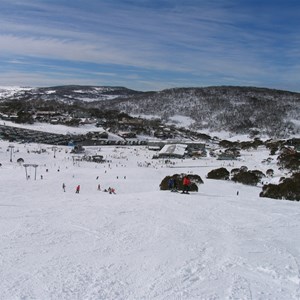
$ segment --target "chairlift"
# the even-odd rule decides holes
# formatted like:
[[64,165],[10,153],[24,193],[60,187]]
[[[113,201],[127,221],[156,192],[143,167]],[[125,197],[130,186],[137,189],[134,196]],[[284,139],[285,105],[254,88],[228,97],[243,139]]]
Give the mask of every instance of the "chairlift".
[[34,168],[35,170],[34,176],[34,180],[36,180],[37,169],[38,165],[36,164],[23,164],[23,165],[25,168],[26,180],[30,179],[30,175],[28,174],[28,170],[30,174],[31,172],[31,168]]

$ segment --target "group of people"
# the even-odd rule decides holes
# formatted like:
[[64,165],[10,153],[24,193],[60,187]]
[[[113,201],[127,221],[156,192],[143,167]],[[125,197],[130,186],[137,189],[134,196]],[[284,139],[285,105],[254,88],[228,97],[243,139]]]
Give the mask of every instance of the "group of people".
[[[110,187],[107,189],[102,190],[105,192],[108,192],[110,194],[116,194],[116,192],[115,188],[111,187]],[[79,194],[80,192],[80,187],[81,189],[80,185],[77,185],[75,191],[75,193]],[[64,182],[62,185],[62,188],[65,193],[66,191],[66,186]],[[101,191],[100,183],[99,185],[98,183],[97,190],[100,191]]]
[[[182,194],[189,194],[190,187],[191,183],[190,179],[187,174],[186,176],[183,177],[182,182]],[[170,178],[168,182],[168,188],[173,192],[178,192],[177,178],[174,176]],[[105,192],[107,192],[110,194],[116,194],[116,192],[114,188],[110,187],[107,189],[102,190]],[[80,192],[80,185],[77,185],[76,188],[75,193],[79,194]],[[66,186],[64,182],[62,185],[62,188],[65,193],[66,191]],[[99,183],[96,190],[101,191],[101,188]]]
[[104,190],[104,192],[108,192],[110,194],[116,194],[116,192],[114,188],[110,187],[109,188]]
[[[190,188],[191,182],[188,176],[184,176],[182,182],[183,187],[182,190],[182,194],[189,194],[189,190]],[[168,182],[168,188],[173,192],[178,192],[178,188],[177,181],[175,177],[176,176],[174,176],[170,178]]]

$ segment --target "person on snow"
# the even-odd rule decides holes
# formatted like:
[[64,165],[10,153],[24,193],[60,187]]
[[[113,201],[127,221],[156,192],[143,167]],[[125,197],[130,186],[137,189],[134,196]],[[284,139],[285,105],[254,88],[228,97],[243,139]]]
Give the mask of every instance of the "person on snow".
[[172,191],[174,187],[174,179],[172,178],[171,177],[168,181],[168,186],[169,190],[171,190]]
[[109,194],[116,194],[115,189],[110,187],[108,189]]
[[189,178],[188,176],[184,176],[183,181],[183,189],[182,194],[187,193],[185,194],[189,194],[189,187],[191,183]]
[[76,192],[74,192],[79,194],[80,190],[80,186],[79,184],[76,188]]
[[175,177],[174,176],[173,183],[173,191],[177,192],[178,190],[177,182]]
[[65,193],[66,189],[65,191],[66,186],[64,182],[62,185],[63,192],[64,191]]

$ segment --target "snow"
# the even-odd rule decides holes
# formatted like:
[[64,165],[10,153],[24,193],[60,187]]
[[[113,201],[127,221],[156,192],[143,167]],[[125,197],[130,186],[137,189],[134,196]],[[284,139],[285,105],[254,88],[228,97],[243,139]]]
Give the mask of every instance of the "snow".
[[[14,144],[11,163],[8,142],[0,141],[0,176],[1,180],[0,199],[0,299],[300,299],[300,241],[298,237],[300,224],[299,203],[258,197],[261,188],[220,181],[208,180],[205,176],[211,170],[222,165],[229,169],[245,165],[250,169],[258,168],[263,171],[271,167],[279,178],[281,174],[274,163],[262,166],[261,161],[269,156],[265,148],[242,153],[242,160],[224,163],[213,158],[172,160],[173,164],[164,165],[164,160],[151,160],[153,153],[144,147],[89,147],[87,151],[104,156],[107,162],[103,164],[87,162],[73,162],[69,147],[58,147],[54,157],[54,148],[44,145],[26,144]],[[159,190],[159,185],[164,176],[176,173],[191,173],[200,175],[204,182],[199,188],[199,192],[186,195]],[[36,181],[33,168],[27,168],[30,179],[26,180],[24,168],[15,162],[20,156],[28,163],[38,164]],[[116,188],[116,196],[102,191],[108,187]],[[81,187],[80,194],[75,194],[75,188],[79,183]],[[66,193],[62,189],[62,183],[66,183]],[[42,149],[46,150],[40,154],[33,152]],[[100,182],[102,192],[96,189]]]
[[26,90],[31,90],[34,88],[30,87],[26,87],[14,86],[0,86],[0,90],[3,91],[9,91],[14,92]]
[[289,121],[295,126],[295,131],[296,131],[294,135],[295,138],[300,138],[300,120],[297,120],[293,119]]
[[131,117],[140,118],[148,120],[151,120],[160,119],[161,117],[157,115],[145,114],[130,114]]
[[55,94],[56,92],[56,90],[49,90],[44,92],[49,95],[51,94]]
[[[179,115],[175,115],[170,117],[169,116],[168,122],[164,123],[167,125],[175,125],[179,127],[188,127],[192,125],[195,121],[191,118],[187,116]],[[141,118],[149,120],[161,119],[162,118],[158,115],[146,114],[130,114],[130,116],[138,118]]]
[[178,115],[174,115],[174,116],[169,117],[169,120],[167,124],[171,125],[175,125],[181,127],[188,127],[195,123],[195,120],[187,116]]
[[34,88],[29,87],[11,86],[0,86],[0,99],[12,96],[17,93],[20,92],[32,90]]
[[72,127],[60,124],[56,124],[54,125],[46,123],[38,122],[33,123],[35,124],[20,124],[9,121],[2,121],[1,120],[0,125],[4,125],[14,127],[27,129],[40,131],[45,132],[61,134],[85,134],[89,132],[89,131],[94,132],[104,132],[104,129],[101,127],[97,127],[93,124],[90,124],[82,125],[78,127]]
[[100,101],[107,100],[112,100],[117,98],[121,96],[119,95],[101,95],[97,98],[93,97],[92,98],[88,97],[79,97],[75,98],[81,101],[88,102]]
[[[77,89],[73,90],[73,93],[75,93],[79,96],[76,99],[87,102],[91,102],[103,100],[111,100],[115,99],[119,97],[124,97],[121,95],[106,95],[101,93],[104,93],[114,91],[116,90],[116,88],[104,87],[96,87],[92,89],[94,90],[89,90]],[[26,91],[30,91],[34,92],[35,88],[30,87],[8,86],[0,86],[0,99],[8,98],[13,96],[15,95],[19,95]],[[43,92],[47,95],[51,95],[56,93],[57,91],[55,89],[51,89]],[[67,94],[63,97],[73,99],[75,95],[69,95]],[[84,97],[84,95],[82,95],[87,93],[92,93],[91,97]],[[96,98],[95,95],[99,95]]]
[[[238,134],[226,131],[221,131],[223,130],[217,131],[213,131],[209,129],[202,129],[198,131],[198,132],[206,134],[212,137],[218,137],[216,138],[221,139],[228,140],[233,142],[237,141],[241,142],[246,141],[253,141],[253,137],[249,137],[251,136],[248,134]],[[270,137],[270,136],[262,134],[257,136],[260,140],[265,141],[271,138]]]

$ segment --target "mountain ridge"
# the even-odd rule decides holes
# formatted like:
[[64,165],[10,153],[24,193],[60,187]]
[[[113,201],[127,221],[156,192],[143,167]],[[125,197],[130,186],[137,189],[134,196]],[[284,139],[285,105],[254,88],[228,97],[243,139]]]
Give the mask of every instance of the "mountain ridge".
[[182,115],[190,118],[195,121],[190,125],[190,129],[196,130],[207,129],[214,131],[224,130],[235,133],[247,133],[255,131],[277,137],[291,136],[300,133],[300,93],[260,87],[236,86],[185,87],[166,89],[159,91],[148,91],[144,92],[132,90],[125,87],[95,86],[70,85],[63,86],[36,88],[18,91],[12,95],[3,97],[0,90],[0,100],[8,102],[14,100],[25,101],[37,105],[41,102],[52,101],[60,103],[67,106],[76,104],[80,107],[86,107],[90,109],[115,110],[135,115],[151,115],[159,117],[162,121],[167,122],[175,115]]

